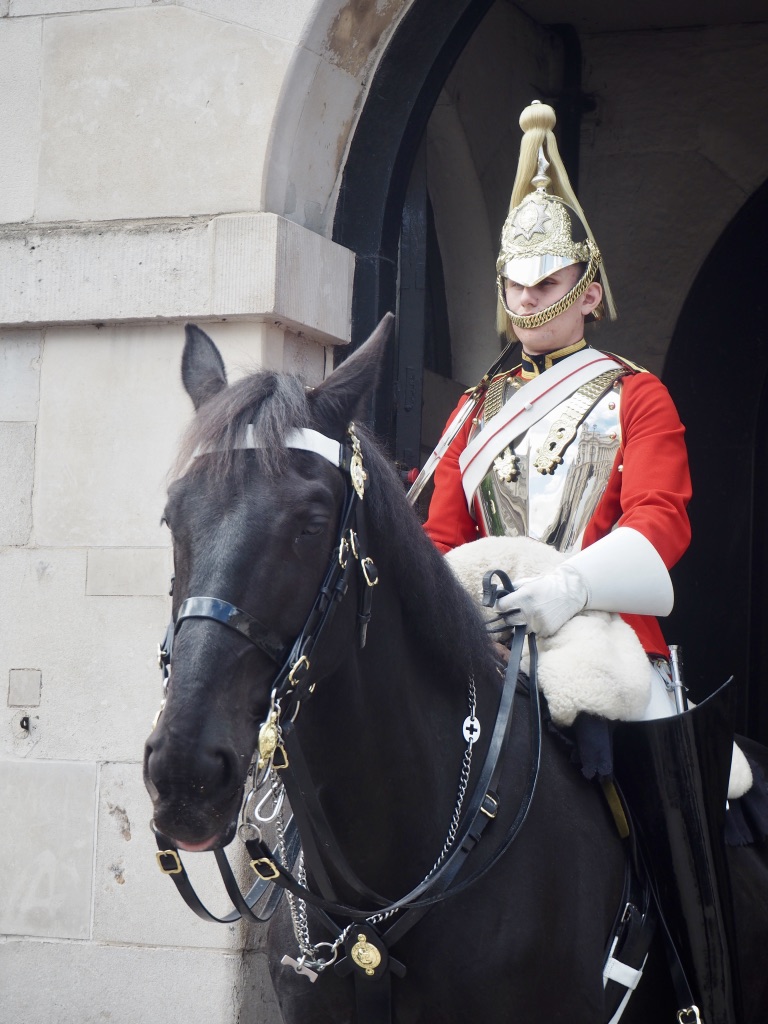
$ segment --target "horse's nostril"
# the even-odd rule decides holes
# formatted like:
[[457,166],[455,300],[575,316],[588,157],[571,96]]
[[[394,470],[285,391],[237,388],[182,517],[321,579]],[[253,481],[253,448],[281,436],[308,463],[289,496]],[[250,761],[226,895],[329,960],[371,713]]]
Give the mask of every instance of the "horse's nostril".
[[237,777],[237,758],[234,751],[219,750],[216,755],[216,760],[220,769],[219,776],[219,783],[222,788],[227,790],[238,784],[239,780]]

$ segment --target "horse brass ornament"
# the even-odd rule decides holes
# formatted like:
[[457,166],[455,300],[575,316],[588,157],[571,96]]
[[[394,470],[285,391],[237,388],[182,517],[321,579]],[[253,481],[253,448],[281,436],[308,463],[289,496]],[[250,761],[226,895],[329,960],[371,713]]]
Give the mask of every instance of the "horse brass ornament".
[[364,468],[360,442],[356,435],[353,422],[348,426],[348,434],[351,440],[353,450],[353,454],[351,458],[349,471],[351,481],[358,498],[362,500],[364,496],[367,474]]
[[257,766],[258,771],[262,771],[272,758],[279,743],[279,739],[278,716],[277,711],[273,708],[265,722],[260,727],[258,740],[259,758]]
[[358,935],[358,940],[353,946],[351,950],[350,955],[355,964],[363,970],[369,976],[373,976],[375,969],[381,964],[381,955],[376,946],[369,942],[363,932]]

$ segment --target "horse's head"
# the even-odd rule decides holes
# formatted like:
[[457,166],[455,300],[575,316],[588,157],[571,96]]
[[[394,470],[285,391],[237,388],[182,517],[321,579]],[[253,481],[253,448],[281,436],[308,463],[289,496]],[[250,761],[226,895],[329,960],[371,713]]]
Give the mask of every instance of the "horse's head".
[[[184,849],[207,849],[226,844],[233,835],[245,780],[278,671],[309,616],[338,542],[339,523],[350,477],[324,455],[292,445],[292,439],[314,431],[342,443],[349,424],[370,400],[392,320],[387,316],[368,342],[317,388],[308,391],[295,377],[263,372],[228,386],[222,358],[212,341],[199,328],[188,326],[181,377],[197,413],[181,452],[164,515],[173,536],[175,571],[173,614],[176,627],[167,700],[145,748],[145,782],[154,803],[156,827]],[[228,625],[207,606],[203,615],[190,598],[216,598]],[[344,654],[338,649],[319,652],[319,673]],[[235,608],[245,613],[242,632],[232,627]]]

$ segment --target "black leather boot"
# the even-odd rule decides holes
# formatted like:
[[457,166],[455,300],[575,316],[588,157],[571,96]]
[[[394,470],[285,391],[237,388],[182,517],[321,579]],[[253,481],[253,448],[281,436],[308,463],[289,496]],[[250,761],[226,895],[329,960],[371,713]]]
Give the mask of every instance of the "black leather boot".
[[[614,736],[614,761],[616,778],[626,798],[657,893],[660,910],[676,948],[703,1024],[741,1024],[740,998],[731,892],[724,843],[724,826],[733,737],[733,688],[727,683],[703,703],[681,715],[651,721],[618,724]],[[695,1020],[695,1013],[682,1019]]]

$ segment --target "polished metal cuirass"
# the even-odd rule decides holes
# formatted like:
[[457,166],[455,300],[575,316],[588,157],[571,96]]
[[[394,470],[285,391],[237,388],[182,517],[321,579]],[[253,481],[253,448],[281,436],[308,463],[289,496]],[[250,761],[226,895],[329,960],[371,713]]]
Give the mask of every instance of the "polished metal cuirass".
[[[549,462],[545,457],[548,443],[554,435],[571,398],[552,410],[522,435],[501,450],[475,493],[475,513],[482,533],[492,536],[528,536],[548,544],[563,552],[579,550],[584,531],[604,492],[620,445],[620,382],[616,380],[585,415],[567,447],[559,453],[560,462]],[[476,433],[484,426],[482,420],[477,424]],[[511,392],[517,382],[511,381],[508,386]]]

